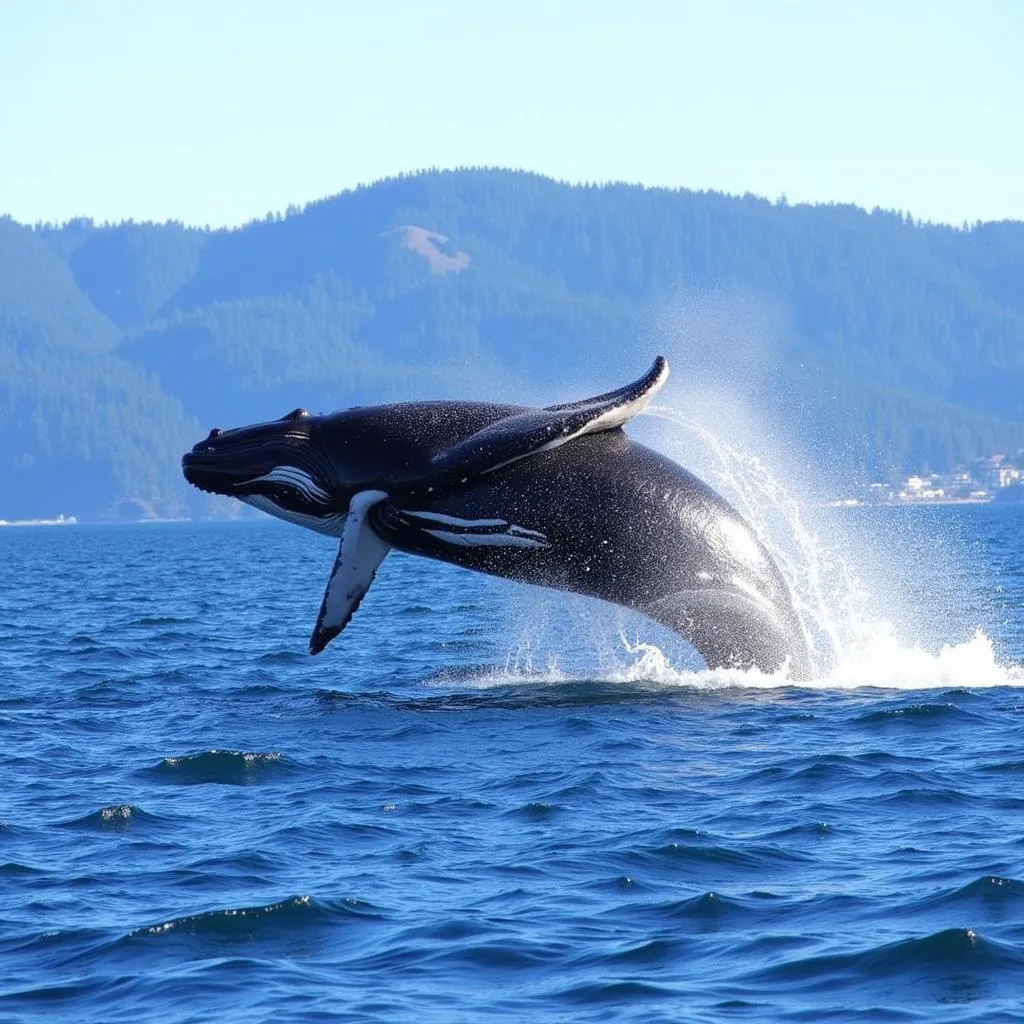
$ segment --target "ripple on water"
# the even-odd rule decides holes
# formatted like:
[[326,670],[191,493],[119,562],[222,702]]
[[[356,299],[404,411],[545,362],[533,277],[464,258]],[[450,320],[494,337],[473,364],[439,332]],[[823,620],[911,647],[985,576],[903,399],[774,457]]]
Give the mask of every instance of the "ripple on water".
[[986,875],[962,886],[933,893],[904,905],[904,909],[909,912],[931,910],[964,912],[969,911],[974,914],[982,914],[1001,921],[1012,911],[1024,911],[1024,883],[1016,879],[992,875]]
[[690,936],[674,936],[652,939],[628,945],[597,957],[589,956],[581,958],[580,963],[589,966],[603,965],[614,968],[633,967],[640,969],[661,968],[668,968],[688,955],[696,944]]
[[[326,930],[338,942],[338,928],[377,924],[387,918],[381,909],[358,899],[323,901],[305,894],[267,904],[211,909],[145,924],[122,934],[112,934],[112,929],[73,929],[27,936],[17,945],[21,952],[31,951],[38,955],[60,956],[63,962],[77,964],[81,970],[89,966],[102,987],[109,970],[121,974],[130,964],[154,966],[168,954],[177,958],[184,954],[191,959],[225,955],[257,945],[265,946],[272,958],[309,948],[309,943]],[[44,998],[50,986],[32,991],[12,994],[33,999]]]
[[125,831],[129,829],[159,822],[159,816],[146,812],[131,804],[109,805],[77,818],[59,823],[62,828],[103,832],[112,831]]
[[564,809],[556,804],[538,801],[532,801],[508,812],[507,815],[529,822],[544,822],[552,820]]
[[265,753],[218,749],[212,749],[194,754],[163,758],[159,763],[143,770],[145,776],[154,780],[174,785],[220,784],[225,785],[250,785],[278,779],[292,774],[299,770],[299,766],[276,752]]
[[915,703],[867,711],[856,717],[856,721],[864,725],[898,725],[939,726],[951,720],[971,720],[979,717],[976,713],[968,710],[951,701],[946,703]]
[[618,980],[601,983],[588,982],[569,986],[550,993],[550,997],[558,1002],[589,1007],[598,1007],[604,1005],[628,1005],[678,999],[683,992],[680,987],[633,980]]
[[46,869],[36,866],[28,865],[13,861],[9,861],[4,863],[0,863],[0,877],[21,878],[25,877],[29,878],[46,874]]
[[206,936],[231,939],[236,938],[270,937],[279,930],[297,934],[313,929],[346,921],[381,921],[385,916],[380,909],[360,900],[347,900],[336,903],[318,900],[308,895],[301,895],[264,905],[211,910],[166,920],[134,929],[124,938],[134,940],[171,935]]
[[641,842],[635,842],[618,852],[617,858],[632,870],[643,868],[702,871],[708,869],[716,869],[742,873],[759,872],[782,869],[811,861],[812,857],[804,852],[773,843],[726,840],[701,832],[676,829],[657,837],[650,837]]
[[292,649],[283,649],[268,651],[255,657],[255,661],[262,665],[283,666],[299,665],[303,666],[307,664],[309,659],[307,653]]
[[148,628],[172,625],[188,624],[194,621],[190,618],[173,615],[161,615],[159,616],[144,616],[133,621],[131,625],[143,628]]
[[680,901],[673,901],[646,908],[658,916],[682,920],[728,922],[739,922],[748,918],[756,912],[751,905],[739,899],[711,891]]
[[1019,981],[1024,964],[1024,955],[1014,948],[984,937],[970,928],[952,928],[918,938],[907,939],[850,953],[800,958],[754,972],[749,976],[762,984],[774,986],[799,984],[805,991],[825,991],[843,988],[855,980],[861,986],[883,985],[887,988],[894,980],[908,987],[920,987],[949,992],[973,981],[985,982],[1002,992],[1012,987],[1019,994]]

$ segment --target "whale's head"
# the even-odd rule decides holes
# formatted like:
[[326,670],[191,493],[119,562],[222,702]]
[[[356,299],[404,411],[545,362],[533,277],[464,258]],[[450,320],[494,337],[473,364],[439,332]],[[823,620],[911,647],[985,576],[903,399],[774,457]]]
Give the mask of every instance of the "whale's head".
[[279,518],[331,535],[339,535],[353,488],[338,487],[338,475],[326,448],[319,440],[322,417],[312,416],[306,409],[297,409],[278,420],[227,430],[215,429],[182,458],[183,473],[189,483],[206,492],[233,497]]

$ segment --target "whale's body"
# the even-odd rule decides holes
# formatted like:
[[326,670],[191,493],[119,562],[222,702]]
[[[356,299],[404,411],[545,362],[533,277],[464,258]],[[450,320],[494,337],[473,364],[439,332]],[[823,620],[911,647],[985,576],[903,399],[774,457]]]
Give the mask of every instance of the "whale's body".
[[810,675],[807,645],[785,581],[759,538],[728,503],[684,468],[629,438],[620,428],[663,384],[668,367],[660,358],[643,379],[618,391],[566,405],[537,409],[473,402],[421,402],[351,409],[317,418],[300,409],[281,420],[230,431],[215,431],[182,459],[186,479],[204,489],[232,495],[274,515],[340,538],[340,549],[310,645],[318,653],[347,623],[391,547],[522,582],[593,596],[640,612],[686,637],[711,667],[756,667],[769,673],[785,666],[796,679]]

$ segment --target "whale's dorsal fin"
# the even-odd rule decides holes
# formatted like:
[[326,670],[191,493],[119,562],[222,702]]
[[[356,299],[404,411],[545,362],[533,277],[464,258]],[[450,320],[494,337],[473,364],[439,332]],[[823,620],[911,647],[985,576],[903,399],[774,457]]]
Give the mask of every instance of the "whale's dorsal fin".
[[669,369],[666,360],[659,355],[650,369],[642,378],[620,389],[580,401],[537,409],[527,409],[492,423],[435,456],[429,467],[432,476],[439,482],[456,476],[461,480],[495,471],[520,460],[558,447],[584,435],[617,429],[642,410],[667,380]]
[[377,568],[390,549],[390,545],[378,537],[368,522],[368,512],[373,505],[387,497],[384,491],[367,490],[358,493],[351,499],[336,560],[324,594],[317,621],[310,639],[310,654],[320,653],[347,625],[373,581]]

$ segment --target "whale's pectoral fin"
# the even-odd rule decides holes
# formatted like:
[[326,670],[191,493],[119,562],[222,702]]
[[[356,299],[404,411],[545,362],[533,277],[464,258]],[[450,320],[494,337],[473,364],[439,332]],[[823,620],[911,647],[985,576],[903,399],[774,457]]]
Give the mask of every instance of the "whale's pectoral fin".
[[661,388],[669,376],[669,366],[664,356],[658,356],[646,374],[636,381],[613,391],[574,402],[546,407],[543,411],[551,413],[582,413],[588,415],[596,414],[601,419],[608,418],[599,425],[595,423],[585,432],[590,433],[617,428],[639,413]]
[[373,581],[377,568],[390,549],[390,545],[378,537],[368,522],[368,512],[373,505],[387,497],[384,491],[362,491],[352,498],[345,522],[337,557],[324,594],[316,624],[310,639],[310,654],[320,653],[347,625]]
[[428,465],[432,484],[454,477],[463,479],[492,472],[517,461],[560,446],[584,435],[617,429],[642,410],[665,382],[669,373],[667,361],[660,355],[645,376],[621,389],[572,403],[529,410],[498,420],[435,456]]

